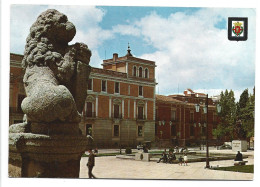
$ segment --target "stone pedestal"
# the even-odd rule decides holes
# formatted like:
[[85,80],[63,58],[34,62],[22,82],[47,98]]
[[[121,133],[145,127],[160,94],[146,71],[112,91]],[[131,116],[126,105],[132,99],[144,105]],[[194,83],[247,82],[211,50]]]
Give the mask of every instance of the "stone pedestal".
[[148,153],[136,153],[135,156],[135,160],[137,160],[142,161],[140,160],[144,161],[148,161],[149,163],[150,159],[150,154]]
[[81,157],[90,144],[89,140],[84,136],[79,133],[78,124],[32,124],[30,127],[30,133],[26,132],[19,133],[12,130],[9,135],[9,177],[26,177],[61,178],[79,178],[80,164]]
[[242,152],[246,152],[247,150],[247,141],[245,140],[233,140],[232,143],[232,151],[237,152],[238,151]]

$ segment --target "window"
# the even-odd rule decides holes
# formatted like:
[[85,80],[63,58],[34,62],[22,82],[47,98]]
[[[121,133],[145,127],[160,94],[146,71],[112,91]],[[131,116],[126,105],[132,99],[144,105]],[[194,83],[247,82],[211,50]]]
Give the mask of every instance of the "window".
[[143,127],[142,126],[138,126],[138,137],[142,137],[143,135]]
[[147,67],[145,70],[145,78],[149,78],[149,75]]
[[120,111],[120,108],[118,104],[115,104],[114,107],[114,118],[118,118],[120,117],[119,113],[120,115],[119,109]]
[[92,102],[87,102],[86,107],[86,117],[94,117],[92,111],[93,111],[93,107],[91,106],[93,106]]
[[139,86],[139,96],[143,96],[143,87],[141,86]]
[[171,110],[171,121],[175,121],[176,119],[176,111],[175,110]]
[[115,82],[115,93],[119,93],[119,89],[120,91],[119,86],[119,82]]
[[92,86],[92,79],[89,79],[88,82],[88,90],[92,90],[93,89]]
[[119,125],[114,125],[113,135],[114,137],[118,137],[119,135]]
[[194,121],[194,113],[192,111],[190,114],[190,122],[193,123]]
[[206,136],[206,126],[205,128],[203,123],[202,130],[202,136]]
[[159,119],[158,113],[158,109],[155,110],[156,121],[160,120]]
[[202,123],[205,123],[206,121],[206,114],[202,114],[201,119]]
[[136,78],[137,74],[136,76],[137,70],[136,66],[134,66],[133,69],[133,76],[135,76]]
[[102,92],[106,92],[106,88],[107,84],[106,86],[106,80],[102,80]]
[[190,136],[194,136],[194,127],[192,123],[190,126]]
[[176,125],[171,125],[171,136],[176,136]]
[[142,106],[138,106],[138,119],[144,119],[143,110],[144,108]]
[[143,71],[142,67],[139,67],[139,77],[143,77],[142,72],[143,74],[142,70]]
[[87,124],[86,127],[86,135],[88,135],[92,136],[92,125],[91,124]]

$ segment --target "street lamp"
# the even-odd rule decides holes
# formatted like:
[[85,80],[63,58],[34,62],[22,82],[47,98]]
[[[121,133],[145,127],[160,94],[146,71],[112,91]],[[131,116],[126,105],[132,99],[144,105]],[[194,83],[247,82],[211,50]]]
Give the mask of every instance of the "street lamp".
[[[199,104],[195,104],[195,109],[197,114],[200,110],[200,105]],[[199,141],[200,147],[200,151],[201,149],[201,129],[199,134],[200,138],[200,143]],[[201,126],[199,122],[198,121],[198,117],[197,119],[198,127],[201,128]]]
[[220,113],[221,111],[221,105],[219,104],[217,104],[217,112]]
[[[206,96],[206,102],[203,108],[203,110],[206,115],[206,168],[210,168],[209,161],[209,152],[208,137],[209,139],[208,135],[209,131],[208,133],[208,93]],[[197,112],[199,112],[199,104],[195,104],[196,113]],[[204,125],[205,127],[205,124]]]

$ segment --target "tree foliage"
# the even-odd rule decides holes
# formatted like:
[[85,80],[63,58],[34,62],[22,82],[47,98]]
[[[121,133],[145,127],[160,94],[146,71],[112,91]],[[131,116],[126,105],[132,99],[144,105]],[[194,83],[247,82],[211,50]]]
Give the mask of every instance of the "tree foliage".
[[228,91],[229,90],[222,91],[220,96],[221,96],[219,103],[221,106],[221,111],[219,114],[220,120],[221,122],[213,132],[213,135],[219,137],[217,138],[221,139],[225,137],[230,140],[234,139],[236,134],[235,132],[237,128],[237,124],[239,120],[241,123],[241,127],[240,132],[243,136],[245,138],[249,138],[254,136],[254,122],[255,100],[255,93],[254,91],[252,95],[249,95],[248,90],[249,89],[245,89],[241,95],[239,100],[237,103],[235,102],[234,93],[232,90]]
[[249,138],[254,136],[254,120],[255,102],[255,94],[253,91],[253,95],[251,95],[249,96],[247,101],[244,107],[242,108],[240,108],[240,113],[239,118],[242,122],[242,127],[243,129],[246,133],[246,137]]
[[236,105],[235,100],[234,93],[231,89],[230,91],[226,90],[225,91],[224,93],[222,90],[221,95],[221,97],[219,103],[221,106],[221,111],[219,114],[221,121],[216,130],[214,130],[213,134],[219,138],[227,137],[229,139],[233,139],[233,130],[235,125],[236,119]]

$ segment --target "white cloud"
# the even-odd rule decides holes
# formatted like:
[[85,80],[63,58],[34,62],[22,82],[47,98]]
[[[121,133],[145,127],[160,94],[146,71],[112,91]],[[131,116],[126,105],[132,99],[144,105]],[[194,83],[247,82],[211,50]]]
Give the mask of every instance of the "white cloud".
[[[102,61],[98,53],[98,49],[103,45],[105,41],[115,38],[118,35],[133,36],[156,49],[155,52],[144,54],[138,57],[156,61],[157,65],[156,71],[157,81],[159,76],[159,81],[160,93],[167,95],[177,91],[178,86],[182,90],[188,87],[195,89],[224,89],[243,90],[248,87],[253,86],[253,81],[255,69],[254,61],[255,61],[255,9],[201,9],[190,14],[183,12],[173,13],[167,17],[163,17],[154,12],[134,22],[130,22],[124,25],[114,25],[111,30],[101,29],[100,24],[107,13],[102,9],[91,6],[27,6],[12,6],[11,13],[11,46],[12,52],[21,53],[24,48],[26,35],[29,33],[29,28],[39,14],[48,8],[54,8],[66,14],[70,21],[74,23],[77,29],[77,34],[71,43],[80,42],[86,43],[92,51],[91,65],[99,68]],[[249,27],[248,40],[245,42],[232,42],[227,39],[227,32],[226,28],[219,28],[220,23],[228,17],[235,17],[240,16],[249,17]]]
[[26,38],[29,33],[29,30],[31,26],[36,20],[38,16],[44,11],[48,9],[55,9],[65,14],[68,18],[75,26],[77,30],[76,36],[74,38],[70,43],[81,42],[86,43],[92,52],[91,63],[92,66],[99,67],[102,61],[98,53],[98,48],[102,45],[105,40],[110,39],[114,37],[113,32],[108,30],[103,30],[99,25],[105,15],[105,11],[101,9],[97,8],[93,6],[52,6],[54,5],[46,6],[40,6],[30,5],[26,6],[22,5],[12,6],[11,11],[11,52],[21,54],[23,54]]
[[[167,95],[177,89],[178,85],[183,89],[188,87],[196,89],[200,88],[213,89],[226,89],[241,90],[254,85],[254,76],[255,68],[254,64],[255,54],[255,12],[251,9],[202,9],[190,15],[180,12],[172,14],[167,18],[162,17],[154,12],[137,21],[131,25],[123,26],[129,30],[136,30],[136,33],[141,33],[141,37],[148,43],[158,50],[153,53],[144,54],[139,57],[156,61],[157,65],[157,76],[159,73],[159,81],[160,93]],[[217,27],[223,19],[227,21],[227,18],[236,15],[249,17],[249,36],[247,42],[239,42],[229,41],[227,37],[227,32],[226,28],[221,28]],[[125,34],[124,29],[121,34]]]
[[112,29],[114,33],[120,33],[122,35],[129,35],[136,36],[140,36],[140,29],[132,26],[133,25],[116,25],[115,27],[114,25]]

